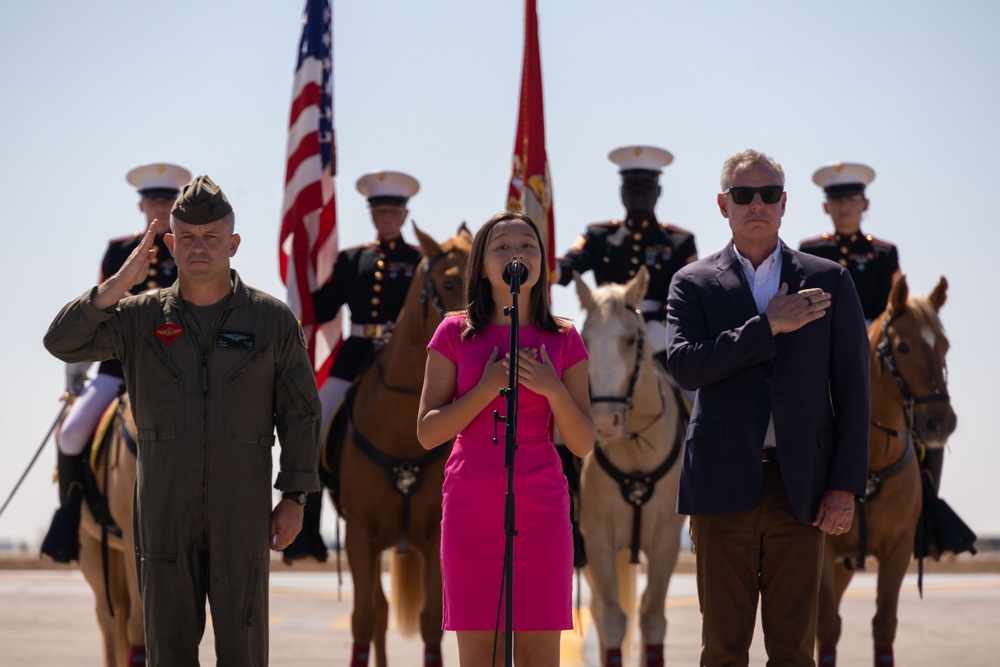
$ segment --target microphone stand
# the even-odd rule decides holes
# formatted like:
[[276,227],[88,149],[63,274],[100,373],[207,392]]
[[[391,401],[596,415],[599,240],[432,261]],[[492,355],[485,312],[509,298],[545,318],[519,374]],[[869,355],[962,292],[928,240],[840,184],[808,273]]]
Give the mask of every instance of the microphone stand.
[[[517,534],[515,526],[514,466],[516,439],[519,356],[519,320],[518,297],[521,285],[521,274],[517,271],[511,271],[510,292],[512,296],[512,306],[504,308],[504,313],[510,317],[510,359],[507,389],[501,390],[506,399],[506,416],[501,416],[494,410],[494,423],[505,421],[505,466],[507,470],[507,490],[505,500],[505,527],[504,588],[505,608],[504,652],[504,667],[513,667],[513,539]],[[494,445],[498,441],[494,434]]]

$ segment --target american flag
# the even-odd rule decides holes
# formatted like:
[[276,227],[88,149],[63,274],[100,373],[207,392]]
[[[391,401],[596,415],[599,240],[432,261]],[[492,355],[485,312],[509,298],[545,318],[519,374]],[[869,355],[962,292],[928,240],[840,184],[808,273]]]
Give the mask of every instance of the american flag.
[[325,324],[316,325],[311,293],[330,278],[338,253],[338,247],[334,181],[336,169],[332,98],[332,13],[329,0],[306,0],[293,87],[287,146],[284,198],[279,243],[279,261],[281,278],[287,288],[287,303],[303,325],[318,386],[322,386],[342,340],[341,316]]
[[525,0],[525,28],[524,49],[518,117],[513,153],[511,178],[508,187],[507,210],[520,211],[532,218],[541,233],[548,267],[550,285],[555,281],[555,231],[552,192],[545,142],[544,114],[536,0]]

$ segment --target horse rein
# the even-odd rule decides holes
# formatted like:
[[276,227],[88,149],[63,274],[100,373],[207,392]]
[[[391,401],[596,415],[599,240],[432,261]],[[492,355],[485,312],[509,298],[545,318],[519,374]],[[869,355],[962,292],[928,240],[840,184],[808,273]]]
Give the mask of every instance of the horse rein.
[[[420,300],[423,310],[423,320],[426,326],[428,312],[427,307],[429,302],[433,305],[441,319],[443,319],[447,311],[431,278],[431,267],[439,261],[447,257],[450,251],[446,250],[442,250],[439,254],[432,258],[425,258],[422,265],[424,273],[424,285],[420,295]],[[428,334],[427,339],[431,338]]]
[[[903,401],[905,431],[893,430],[875,419],[871,420],[871,425],[884,432],[891,438],[895,438],[904,442],[905,448],[900,457],[886,468],[868,473],[865,496],[856,503],[859,532],[857,557],[854,563],[849,557],[843,562],[849,570],[864,570],[867,553],[867,523],[865,505],[875,499],[879,494],[886,480],[901,472],[908,466],[917,446],[915,442],[920,433],[914,433],[914,407],[921,403],[950,400],[947,393],[915,398],[908,388],[895,362],[889,339],[888,328],[896,316],[883,318],[879,342],[876,347],[876,354],[881,362],[886,365],[899,388]],[[886,446],[887,450],[890,442],[887,438]]]
[[[636,357],[626,393],[624,396],[591,396],[591,403],[609,402],[610,403],[624,403],[626,412],[631,409],[632,398],[635,388],[640,370],[643,357],[645,341],[645,331],[643,326],[640,326],[638,330],[636,348]],[[641,312],[637,309],[634,312],[641,322]]]
[[[645,328],[641,323],[637,332],[636,357],[625,396],[591,396],[591,404],[598,403],[622,403],[625,407],[625,413],[624,418],[626,422],[632,406],[632,400],[644,356],[645,336]],[[645,426],[635,431],[625,434],[626,439],[637,441],[643,432],[651,428],[662,416],[666,408],[666,404],[662,393],[659,394],[660,408],[651,420]],[[642,312],[635,308],[634,313],[642,324]]]
[[[429,341],[430,336],[426,329],[428,311],[427,307],[429,302],[433,305],[439,316],[439,320],[444,318],[447,311],[431,278],[430,270],[432,265],[448,256],[450,251],[443,251],[433,258],[425,258],[422,264],[422,269],[424,273],[424,285],[421,291],[420,296],[424,326],[424,333]],[[422,392],[419,388],[415,390],[405,387],[400,387],[388,384],[384,376],[384,369],[379,356],[375,363],[380,382],[387,390],[407,395],[419,396]]]

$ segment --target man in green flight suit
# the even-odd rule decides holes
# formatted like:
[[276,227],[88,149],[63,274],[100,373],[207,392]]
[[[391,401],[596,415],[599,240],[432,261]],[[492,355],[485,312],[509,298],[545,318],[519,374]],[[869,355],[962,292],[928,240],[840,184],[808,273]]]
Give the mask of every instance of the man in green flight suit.
[[[301,329],[285,303],[243,283],[229,263],[240,243],[232,207],[223,192],[206,176],[199,176],[180,192],[171,212],[170,231],[163,239],[176,261],[178,278],[172,286],[141,295],[124,296],[147,273],[160,220],[153,220],[141,242],[118,272],[63,308],[45,336],[46,349],[65,362],[118,358],[122,362],[138,433],[137,487],[135,499],[136,543],[149,666],[198,664],[198,648],[206,624],[205,601],[210,602],[218,666],[262,666],[268,663],[268,549],[283,550],[300,530],[305,492],[320,489],[317,472],[320,404]],[[281,446],[280,469],[274,486],[285,493],[273,509],[270,487],[275,426]]]

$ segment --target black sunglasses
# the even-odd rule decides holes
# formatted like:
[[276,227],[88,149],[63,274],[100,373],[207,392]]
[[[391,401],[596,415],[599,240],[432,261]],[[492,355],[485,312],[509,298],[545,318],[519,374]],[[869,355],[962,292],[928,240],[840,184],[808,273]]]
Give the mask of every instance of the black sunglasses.
[[772,185],[760,187],[734,186],[723,191],[724,195],[728,194],[732,195],[734,203],[741,205],[747,205],[751,203],[756,193],[760,194],[762,202],[766,204],[774,204],[780,201],[783,191],[783,186],[779,185]]

